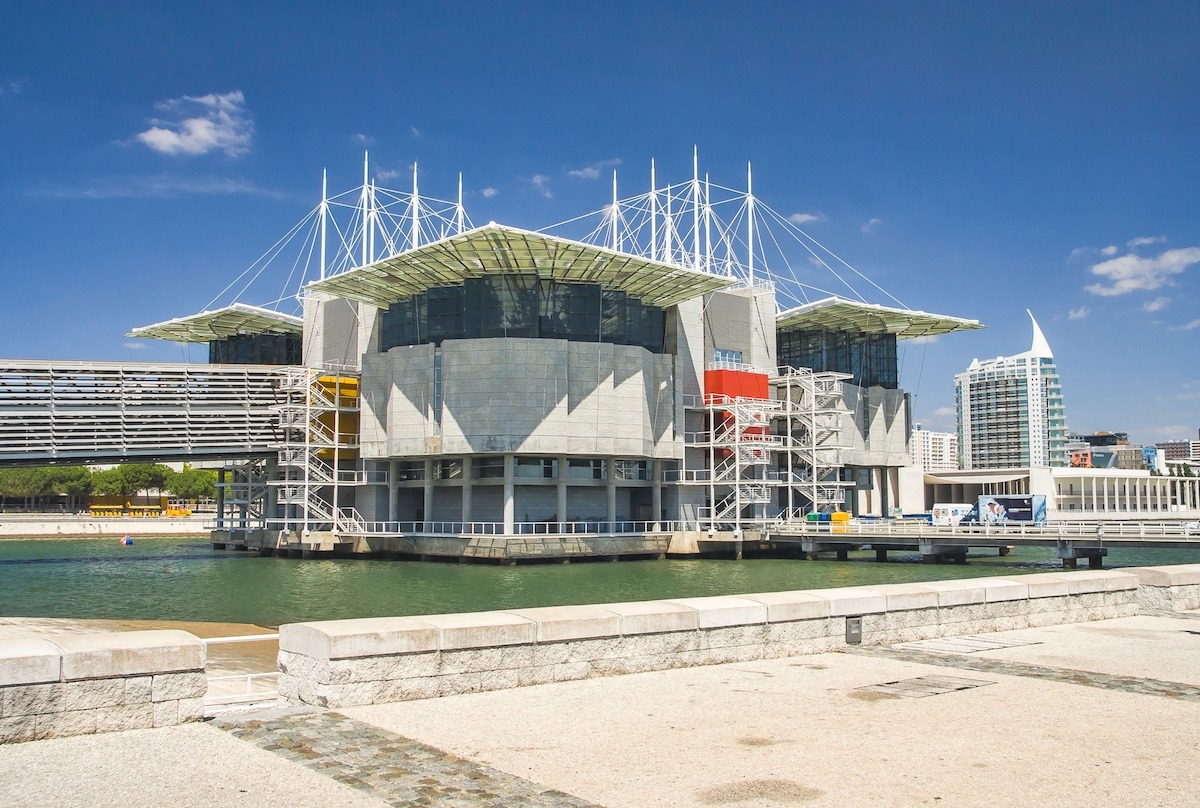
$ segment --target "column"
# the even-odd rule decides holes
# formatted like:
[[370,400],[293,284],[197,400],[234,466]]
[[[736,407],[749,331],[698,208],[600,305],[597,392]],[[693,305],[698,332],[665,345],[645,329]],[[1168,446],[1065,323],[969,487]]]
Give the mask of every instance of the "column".
[[461,505],[461,520],[465,523],[473,522],[472,513],[473,477],[473,457],[468,455],[463,458],[462,504]]
[[514,472],[514,455],[510,454],[503,455],[504,463],[503,488],[503,534],[512,535],[515,529]]
[[565,524],[567,520],[567,486],[568,458],[560,455],[557,459],[557,485],[556,520],[558,524],[556,530],[560,532],[565,531]]
[[388,466],[389,471],[388,482],[388,501],[385,519],[389,522],[396,522],[398,510],[398,494],[399,488],[398,484],[399,466],[399,462],[393,459],[389,461]]
[[216,503],[217,511],[216,523],[219,529],[225,527],[225,494],[226,470],[220,467],[217,471]]
[[661,530],[662,498],[662,461],[656,459],[651,461],[652,489],[652,510],[651,529],[655,531]]
[[609,523],[609,532],[613,530],[612,526],[616,519],[616,497],[615,458],[611,457],[606,459],[607,485],[607,520]]
[[429,457],[425,458],[425,465],[423,487],[423,521],[427,524],[433,521],[434,487],[434,476],[435,462],[433,458]]

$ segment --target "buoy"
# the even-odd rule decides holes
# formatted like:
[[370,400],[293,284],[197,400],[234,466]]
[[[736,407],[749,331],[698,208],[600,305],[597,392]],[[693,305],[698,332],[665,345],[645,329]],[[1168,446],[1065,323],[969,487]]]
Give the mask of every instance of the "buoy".
[[133,544],[132,538],[128,534],[119,541],[122,546],[129,546]]

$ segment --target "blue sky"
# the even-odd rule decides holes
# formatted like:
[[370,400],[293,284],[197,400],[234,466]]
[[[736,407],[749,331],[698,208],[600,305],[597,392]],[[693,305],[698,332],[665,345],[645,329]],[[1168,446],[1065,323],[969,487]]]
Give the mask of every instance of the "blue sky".
[[952,428],[953,376],[972,360],[1027,350],[1031,339],[1026,307],[1038,318],[1059,362],[1070,429],[1127,431],[1139,442],[1195,437],[1200,421],[1200,157],[1200,4],[880,2],[682,3],[323,3],[4,3],[0,36],[0,271],[7,287],[6,316],[0,319],[0,357],[149,360],[204,359],[200,351],[127,339],[129,328],[198,311],[319,201],[321,169],[329,167],[331,192],[359,184],[364,147],[381,182],[406,188],[411,162],[420,161],[422,191],[451,199],[461,170],[470,217],[535,229],[605,205],[613,165],[627,194],[645,191],[651,157],[662,181],[689,178],[692,145],[715,182],[742,186],[746,161],[754,161],[754,193],[781,213],[814,216],[804,228],[910,307],[982,320],[988,329],[906,346],[901,371],[917,420],[932,428]]

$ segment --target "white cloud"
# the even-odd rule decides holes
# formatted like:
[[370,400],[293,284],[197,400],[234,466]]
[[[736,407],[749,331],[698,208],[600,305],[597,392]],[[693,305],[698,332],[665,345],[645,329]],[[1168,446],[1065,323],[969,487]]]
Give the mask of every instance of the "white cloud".
[[955,407],[944,406],[934,410],[934,415],[941,418],[952,417],[956,417],[957,413]]
[[416,126],[410,125],[409,129],[411,134],[415,139],[421,137],[421,133]]
[[201,155],[220,150],[230,157],[236,157],[249,152],[254,127],[244,107],[244,96],[239,89],[227,93],[198,96],[185,96],[160,102],[155,107],[168,117],[151,120],[152,127],[136,135],[136,139],[154,151],[170,155]]
[[177,198],[183,196],[206,195],[245,195],[281,198],[281,192],[264,188],[245,180],[217,177],[185,177],[169,174],[137,176],[118,176],[94,178],[77,187],[45,186],[28,191],[31,196],[61,199],[163,198]]
[[1163,236],[1156,236],[1154,237],[1137,237],[1127,242],[1127,246],[1132,249],[1143,246],[1166,242],[1167,238]]
[[1191,321],[1184,325],[1170,328],[1171,331],[1190,331],[1200,329],[1200,318]]
[[1084,319],[1090,314],[1090,310],[1085,306],[1080,306],[1082,307],[1068,310],[1068,319],[1073,320]]
[[616,158],[596,162],[578,169],[572,169],[567,171],[568,176],[584,179],[595,179],[599,177],[603,169],[614,167],[621,164],[621,160]]
[[486,198],[492,198],[496,196],[498,192],[496,188],[488,186],[482,189],[481,192],[482,196]]
[[16,79],[12,79],[0,80],[0,97],[19,94],[29,87],[29,80],[23,77]]
[[798,212],[787,217],[789,221],[797,225],[802,225],[808,223],[826,221],[825,214],[816,213]]
[[1072,250],[1068,257],[1068,262],[1073,262],[1079,259],[1093,254],[1096,252],[1095,248],[1087,247],[1079,247]]
[[1200,247],[1167,250],[1154,258],[1144,257],[1128,254],[1102,262],[1091,267],[1091,272],[1110,281],[1111,285],[1100,283],[1088,285],[1086,290],[1100,296],[1117,296],[1140,290],[1153,290],[1172,283],[1172,277],[1183,272],[1189,267],[1200,262]]
[[376,139],[363,133],[357,133],[351,136],[351,140],[355,143],[361,145],[373,145]]
[[1102,255],[1106,256],[1110,256],[1118,254],[1119,248],[1115,245],[1110,245],[1103,248],[1099,251]]
[[376,178],[385,181],[393,179],[400,175],[400,171],[397,169],[376,169],[375,174]]
[[527,178],[522,177],[521,180],[529,184],[539,193],[546,198],[553,198],[553,193],[549,186],[551,179],[549,176],[542,174],[536,174]]
[[123,343],[123,347],[127,349],[134,350],[144,350],[150,348],[146,343],[132,342]]
[[1160,296],[1151,301],[1147,302],[1142,305],[1142,310],[1146,312],[1156,312],[1162,310],[1171,302],[1170,298],[1164,296]]
[[871,232],[876,227],[882,223],[882,220],[878,218],[871,218],[869,221],[862,225],[861,230],[864,234]]
[[1181,425],[1169,425],[1171,426],[1150,427],[1142,430],[1161,441],[1189,439],[1181,436],[1187,436],[1193,433],[1194,427]]

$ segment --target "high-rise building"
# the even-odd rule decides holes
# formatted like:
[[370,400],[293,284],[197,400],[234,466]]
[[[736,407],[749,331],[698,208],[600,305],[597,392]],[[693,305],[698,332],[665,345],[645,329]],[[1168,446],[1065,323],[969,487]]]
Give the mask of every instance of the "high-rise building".
[[1060,383],[1052,352],[1032,313],[1028,311],[1033,327],[1032,349],[1020,354],[983,361],[974,359],[967,370],[955,376],[959,448],[963,469],[1067,466],[1065,414]]
[[927,472],[955,470],[959,468],[958,437],[954,432],[939,432],[922,429],[918,423],[911,434],[910,447],[913,464]]

